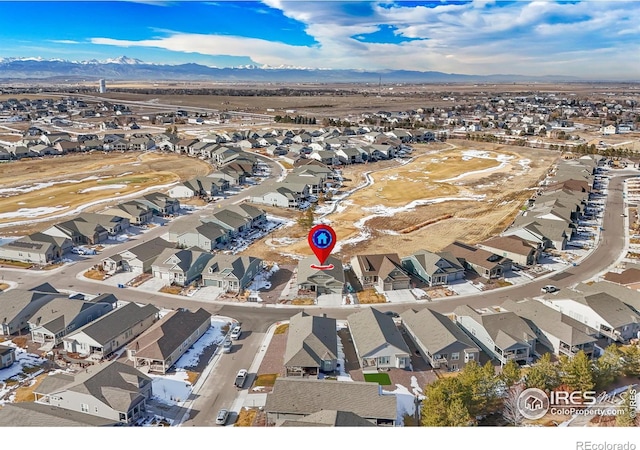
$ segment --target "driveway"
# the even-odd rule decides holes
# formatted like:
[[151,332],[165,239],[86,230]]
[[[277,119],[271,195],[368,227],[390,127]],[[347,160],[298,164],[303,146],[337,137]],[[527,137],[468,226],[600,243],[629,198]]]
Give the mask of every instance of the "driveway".
[[416,303],[416,298],[410,289],[400,289],[402,290],[385,291],[384,293],[389,303]]
[[343,297],[341,294],[325,294],[317,296],[317,305],[321,306],[330,307],[336,306],[338,307],[342,305]]

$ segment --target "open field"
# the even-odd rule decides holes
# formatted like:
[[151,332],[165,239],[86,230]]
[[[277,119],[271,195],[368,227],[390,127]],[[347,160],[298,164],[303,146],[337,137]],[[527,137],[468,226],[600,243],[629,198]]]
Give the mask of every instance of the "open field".
[[[434,149],[428,145],[416,146],[415,159],[404,165],[387,166],[381,170],[374,164],[349,166],[342,171],[346,181],[345,192],[363,183],[365,172],[372,171],[373,184],[356,192],[346,199],[337,212],[325,216],[322,220],[331,223],[338,237],[338,244],[333,251],[345,260],[358,253],[378,253],[391,252],[407,255],[420,248],[437,252],[455,240],[475,243],[501,232],[510,225],[523,204],[534,194],[536,184],[544,177],[552,163],[560,156],[557,152],[474,142],[450,141],[450,149]],[[278,255],[310,255],[306,239],[306,231],[297,225],[278,230],[271,237],[271,241],[256,243],[246,253],[265,253],[271,260],[278,260]]]
[[[6,224],[27,219],[40,219],[65,213],[99,202],[100,203],[85,210],[99,210],[105,208],[109,203],[104,201],[113,198],[115,203],[119,197],[134,194],[153,187],[166,185],[210,172],[212,167],[202,160],[169,154],[132,152],[128,153],[106,153],[94,152],[89,155],[82,154],[32,160],[23,160],[0,165],[0,224]],[[18,227],[2,227],[3,234],[11,234],[13,230],[24,234],[25,230],[24,226]],[[44,229],[47,225],[47,221],[34,224],[33,229]]]

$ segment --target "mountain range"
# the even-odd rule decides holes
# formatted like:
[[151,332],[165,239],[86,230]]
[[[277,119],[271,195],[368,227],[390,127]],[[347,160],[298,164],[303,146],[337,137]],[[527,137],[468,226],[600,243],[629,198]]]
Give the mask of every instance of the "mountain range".
[[471,75],[426,71],[392,70],[377,71],[373,70],[317,69],[288,66],[271,67],[265,66],[249,66],[220,68],[191,63],[175,65],[147,63],[137,59],[122,56],[114,59],[102,60],[72,61],[60,59],[44,59],[35,57],[23,58],[0,58],[0,80],[6,81],[21,80],[65,80],[70,81],[100,79],[114,80],[183,81],[244,82],[270,82],[367,83],[378,84],[382,79],[386,83],[417,83],[480,82],[484,83],[499,82],[520,82],[524,81],[543,82],[580,81],[577,77],[557,76],[487,75]]

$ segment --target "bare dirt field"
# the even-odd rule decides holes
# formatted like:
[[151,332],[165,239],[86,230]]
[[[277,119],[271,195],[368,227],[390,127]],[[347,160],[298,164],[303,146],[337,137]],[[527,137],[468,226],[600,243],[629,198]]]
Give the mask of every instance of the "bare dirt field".
[[[323,218],[337,231],[338,243],[335,252],[345,260],[358,253],[378,253],[391,252],[407,255],[420,248],[437,252],[455,240],[475,243],[501,232],[510,225],[523,204],[534,192],[534,187],[545,175],[552,164],[560,155],[556,152],[491,144],[449,141],[450,149],[435,149],[427,145],[417,146],[415,159],[405,165],[385,168],[377,171],[376,163],[350,166],[342,171],[347,182],[346,191],[364,182],[364,172],[372,171],[373,184],[354,193],[344,201],[342,209]],[[257,252],[276,261],[286,255],[287,260],[293,255],[310,255],[305,230],[297,224],[277,231],[268,239],[255,244],[246,251],[253,255]],[[295,219],[297,213],[288,211],[284,213]]]
[[[90,154],[83,154],[25,160],[0,164],[0,224],[7,224],[31,218],[37,220],[71,211],[79,207],[111,198],[116,202],[119,197],[136,193],[152,187],[161,186],[211,172],[211,166],[202,160],[169,154],[132,152],[128,153],[104,153],[94,152]],[[2,234],[21,233],[45,228],[48,224],[44,222],[38,222],[30,226],[1,227]],[[86,210],[99,210],[105,208],[110,203],[104,202]]]

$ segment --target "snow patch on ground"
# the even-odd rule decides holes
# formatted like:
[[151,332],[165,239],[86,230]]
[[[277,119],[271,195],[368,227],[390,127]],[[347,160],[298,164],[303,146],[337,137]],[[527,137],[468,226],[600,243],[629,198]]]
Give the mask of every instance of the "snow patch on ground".
[[50,214],[67,209],[68,207],[57,206],[55,207],[47,207],[25,208],[21,208],[16,211],[13,211],[4,213],[0,213],[0,219],[12,218],[31,218]]
[[267,290],[271,288],[271,282],[267,281],[279,270],[279,266],[275,263],[269,271],[265,271],[258,273],[248,288],[251,291],[258,291],[261,289]]
[[495,160],[500,163],[498,166],[474,171],[466,172],[455,177],[443,180],[438,180],[438,182],[444,182],[446,183],[460,180],[468,176],[483,173],[490,172],[504,168],[513,158],[512,156],[501,154],[499,154],[495,157],[491,156],[489,152],[473,150],[462,151],[462,160],[466,161],[475,158]]
[[[382,390],[382,395],[395,395],[397,400],[397,411],[396,426],[404,426],[404,415],[414,415],[416,411],[416,396],[405,387],[399,384],[396,384],[396,390],[392,391],[386,391]],[[414,378],[412,376],[412,384]]]
[[80,190],[79,193],[84,193],[96,191],[115,189],[123,189],[127,187],[127,185],[123,184],[107,184],[109,185],[104,185],[96,186]]

